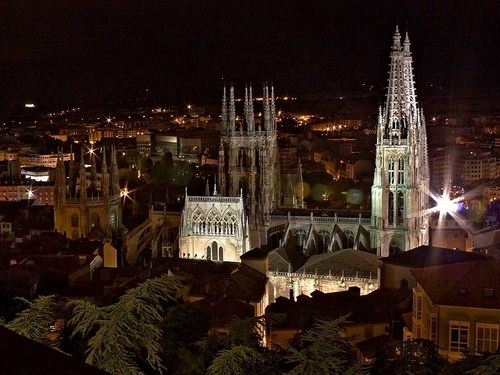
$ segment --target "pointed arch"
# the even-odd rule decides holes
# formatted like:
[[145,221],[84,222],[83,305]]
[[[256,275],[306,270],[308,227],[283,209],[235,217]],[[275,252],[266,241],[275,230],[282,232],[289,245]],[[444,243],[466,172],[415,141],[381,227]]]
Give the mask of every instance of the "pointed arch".
[[198,205],[193,211],[192,215],[191,216],[192,233],[195,234],[201,234],[205,232],[205,220],[206,220],[204,212]]
[[222,234],[227,235],[233,235],[237,234],[238,225],[237,224],[238,221],[236,213],[233,209],[229,207],[224,211],[221,224],[222,224]]
[[300,228],[296,230],[294,234],[296,246],[296,249],[303,252],[304,250],[304,246],[306,242],[307,238],[307,232],[302,228]]
[[402,185],[405,184],[405,162],[404,157],[400,157],[398,161],[398,184]]
[[221,233],[222,225],[222,217],[220,212],[217,208],[213,207],[212,207],[207,214],[207,229],[208,234],[219,234]]
[[321,229],[318,233],[317,235],[318,239],[318,252],[319,254],[327,252],[331,241],[331,235],[329,231],[325,229]]
[[355,237],[353,232],[351,230],[347,230],[343,233],[342,238],[342,249],[353,248],[354,248]]

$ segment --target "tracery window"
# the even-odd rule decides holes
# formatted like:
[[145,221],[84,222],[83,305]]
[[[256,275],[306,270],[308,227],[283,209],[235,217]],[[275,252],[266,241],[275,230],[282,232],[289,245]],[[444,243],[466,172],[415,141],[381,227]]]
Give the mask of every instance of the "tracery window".
[[208,231],[206,227],[206,232],[209,234],[219,234],[221,233],[222,221],[220,213],[217,209],[213,208],[208,212],[207,217],[207,221]]
[[398,169],[398,184],[405,184],[405,163],[403,157],[399,158]]
[[227,209],[229,210],[226,210],[223,217],[222,234],[229,235],[233,235],[237,234],[237,218],[236,213],[231,209]]
[[303,251],[304,247],[306,241],[306,237],[307,235],[305,230],[303,229],[299,229],[295,231],[296,246],[297,250]]
[[319,231],[318,236],[319,241],[318,248],[318,252],[320,253],[324,253],[327,249],[330,242],[330,235],[328,231],[323,229]]
[[395,164],[393,159],[391,158],[388,163],[388,174],[389,184],[393,185],[395,182]]
[[354,246],[354,233],[349,230],[347,230],[343,233],[342,238],[342,245],[344,249],[349,248],[353,248]]
[[205,232],[205,216],[202,209],[198,206],[194,211],[191,217],[192,225],[192,230],[193,234],[201,234]]

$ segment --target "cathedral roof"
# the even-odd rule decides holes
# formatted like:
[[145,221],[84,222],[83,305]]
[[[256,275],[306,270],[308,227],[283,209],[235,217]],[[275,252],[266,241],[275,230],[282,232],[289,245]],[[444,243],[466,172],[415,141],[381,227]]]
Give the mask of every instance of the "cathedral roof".
[[359,250],[349,249],[335,251],[317,255],[313,255],[308,258],[303,266],[296,270],[295,272],[299,273],[303,272],[308,274],[329,275],[341,275],[342,273],[347,277],[353,277],[357,275],[360,277],[371,277],[376,278],[379,263],[377,255]]
[[268,258],[268,269],[271,271],[288,272],[291,264],[292,271],[293,271],[300,267],[305,261],[305,257],[303,253],[294,249],[280,247],[270,252]]

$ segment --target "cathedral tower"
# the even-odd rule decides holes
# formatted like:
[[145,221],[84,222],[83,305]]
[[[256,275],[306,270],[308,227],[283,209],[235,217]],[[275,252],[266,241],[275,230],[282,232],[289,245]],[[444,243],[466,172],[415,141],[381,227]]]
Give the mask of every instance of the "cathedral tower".
[[426,211],[428,203],[429,173],[427,155],[427,138],[423,112],[419,109],[416,98],[409,38],[407,33],[402,44],[397,26],[393,39],[387,94],[385,107],[379,111],[376,151],[376,162],[372,194],[371,243],[377,250],[378,255],[387,256],[401,251],[405,251],[428,243],[428,218]]
[[244,200],[244,204],[248,217],[252,247],[259,246],[267,242],[268,215],[278,203],[279,193],[279,165],[274,90],[272,86],[265,84],[263,88],[262,111],[262,116],[256,119],[254,112],[254,103],[251,85],[245,87],[242,119],[237,122],[234,88],[232,84],[229,89],[229,98],[225,87],[222,102],[222,122],[221,143],[219,153],[219,185],[220,195],[236,197],[241,195]]
[[75,173],[75,164],[72,157],[69,163],[69,179],[66,179],[66,169],[62,157],[59,157],[55,173],[55,209],[54,214],[55,228],[58,232],[65,233],[74,240],[81,237],[92,237],[96,239],[112,238],[112,233],[121,230],[121,202],[116,157],[112,148],[109,169],[106,160],[106,153],[103,146],[101,167],[99,174],[96,162],[97,156],[92,148],[89,152],[89,160],[90,167],[88,172],[85,162],[85,154],[82,146],[80,160],[77,173]]

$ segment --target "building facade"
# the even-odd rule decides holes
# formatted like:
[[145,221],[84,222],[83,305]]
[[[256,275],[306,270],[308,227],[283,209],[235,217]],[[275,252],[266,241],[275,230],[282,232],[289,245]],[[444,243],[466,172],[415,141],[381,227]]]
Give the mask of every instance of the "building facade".
[[247,212],[252,246],[260,246],[267,242],[267,230],[269,226],[269,215],[279,203],[280,191],[280,174],[278,153],[275,102],[273,86],[265,85],[263,89],[262,116],[260,123],[255,122],[252,92],[252,87],[245,87],[244,114],[241,119],[236,114],[234,88],[231,84],[228,98],[224,87],[222,107],[222,122],[221,143],[219,151],[219,175],[218,182],[221,195],[233,197],[242,196]]
[[92,230],[97,237],[111,238],[113,232],[121,230],[122,224],[121,190],[119,186],[117,161],[114,147],[111,148],[110,167],[107,166],[105,149],[103,148],[100,174],[97,173],[96,156],[94,152],[89,152],[89,159],[90,171],[88,172],[85,165],[85,155],[82,147],[78,173],[76,173],[76,163],[71,159],[69,163],[69,176],[66,178],[66,170],[61,156],[57,163],[55,181],[55,193],[54,212],[55,228],[58,232],[65,233],[71,238],[88,237]]
[[181,218],[179,238],[179,256],[184,258],[197,259],[204,259],[221,262],[223,261],[240,262],[240,256],[250,249],[249,230],[242,197],[206,196],[189,196],[186,191],[185,203]]
[[419,108],[416,98],[409,38],[407,33],[403,44],[397,27],[393,39],[387,97],[384,109],[379,111],[376,151],[376,162],[372,195],[372,207],[371,238],[372,247],[377,249],[377,254],[385,256],[417,247],[428,243],[428,216],[426,212],[428,204],[429,175],[426,131],[423,113]]

